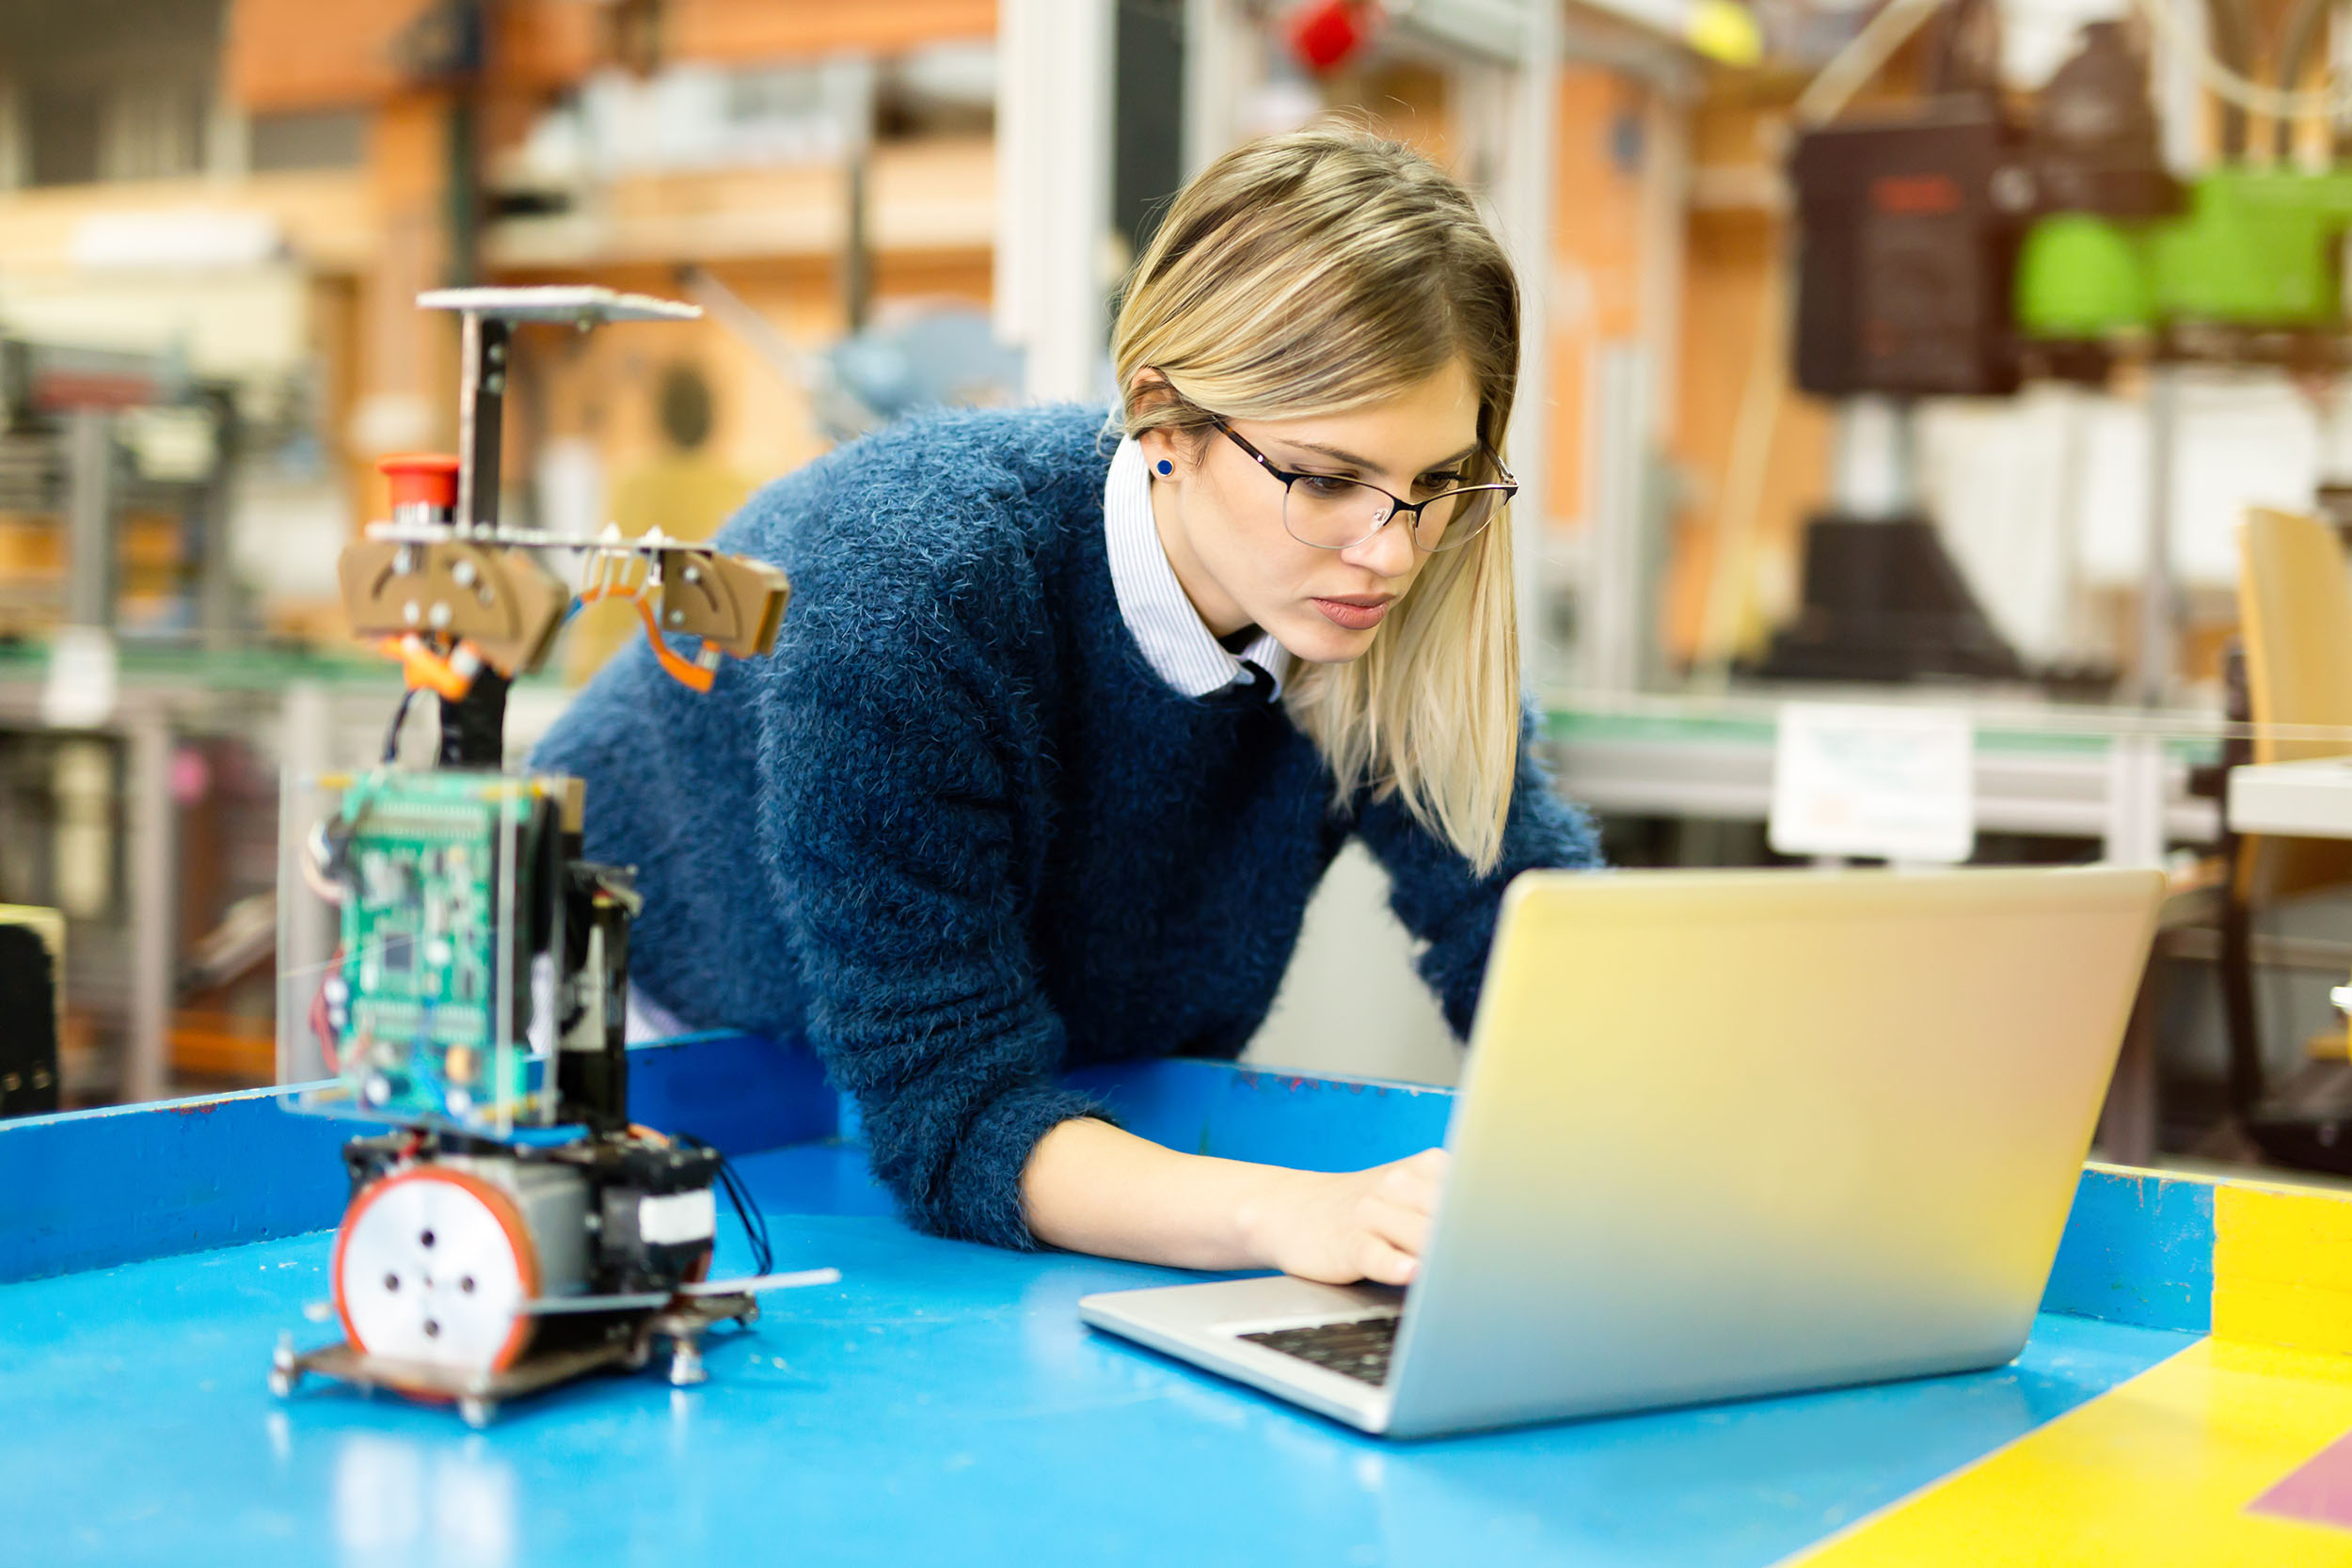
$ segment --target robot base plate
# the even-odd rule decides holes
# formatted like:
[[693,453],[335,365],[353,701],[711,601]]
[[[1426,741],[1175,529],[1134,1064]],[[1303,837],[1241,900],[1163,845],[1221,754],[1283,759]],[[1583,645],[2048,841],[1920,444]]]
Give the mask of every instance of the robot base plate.
[[292,1396],[306,1375],[313,1373],[365,1389],[386,1388],[418,1399],[454,1402],[467,1424],[480,1430],[493,1419],[501,1403],[606,1369],[639,1370],[651,1359],[655,1339],[667,1339],[671,1346],[669,1382],[682,1387],[706,1381],[700,1352],[700,1336],[722,1322],[755,1322],[759,1309],[754,1293],[679,1295],[667,1306],[638,1318],[630,1327],[588,1342],[530,1353],[503,1370],[477,1371],[367,1354],[343,1340],[307,1352],[295,1352],[289,1335],[277,1349],[270,1376],[271,1390],[281,1398]]

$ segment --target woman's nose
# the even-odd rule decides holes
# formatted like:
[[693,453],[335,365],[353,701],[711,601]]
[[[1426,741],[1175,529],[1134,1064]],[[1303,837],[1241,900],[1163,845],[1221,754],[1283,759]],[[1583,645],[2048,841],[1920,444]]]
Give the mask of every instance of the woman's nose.
[[1402,577],[1412,571],[1416,556],[1409,517],[1395,513],[1383,527],[1366,539],[1340,552],[1342,560],[1385,578]]

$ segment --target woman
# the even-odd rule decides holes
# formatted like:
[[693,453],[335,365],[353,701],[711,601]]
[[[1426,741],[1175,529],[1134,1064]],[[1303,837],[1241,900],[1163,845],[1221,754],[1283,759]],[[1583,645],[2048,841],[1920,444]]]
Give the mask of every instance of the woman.
[[1513,398],[1519,325],[1513,271],[1464,191],[1418,154],[1354,130],[1321,128],[1255,143],[1223,157],[1179,196],[1129,282],[1113,336],[1123,437],[1110,453],[1100,412],[1041,408],[930,416],[849,446],[763,491],[721,537],[787,570],[796,592],[773,657],[729,667],[707,698],[673,688],[642,647],[614,661],[551,734],[535,761],[588,781],[591,856],[639,865],[645,906],[631,943],[636,989],[687,1022],[805,1036],[861,1108],[877,1174],[920,1227],[1011,1246],[1051,1245],[1202,1269],[1276,1268],[1327,1282],[1410,1279],[1444,1170],[1441,1150],[1359,1173],[1314,1174],[1182,1154],[1133,1138],[1057,1073],[1092,1061],[1180,1053],[1233,1057],[1265,1017],[1319,878],[1352,833],[1389,868],[1396,912],[1425,946],[1418,965],[1457,1033],[1468,1029],[1504,882],[1521,869],[1596,863],[1589,825],[1551,793],[1524,741],[1507,527],[1491,526],[1512,485],[1498,451]]

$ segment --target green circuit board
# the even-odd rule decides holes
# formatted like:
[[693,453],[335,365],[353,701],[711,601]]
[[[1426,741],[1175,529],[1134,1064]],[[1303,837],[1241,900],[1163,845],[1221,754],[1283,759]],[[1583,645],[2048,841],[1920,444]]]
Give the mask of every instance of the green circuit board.
[[326,998],[341,1076],[359,1107],[392,1119],[487,1129],[533,1120],[532,1080],[517,990],[529,989],[528,955],[520,937],[528,923],[530,832],[545,792],[540,781],[473,771],[406,772],[386,769],[355,779],[338,809],[335,853],[343,888],[338,981]]

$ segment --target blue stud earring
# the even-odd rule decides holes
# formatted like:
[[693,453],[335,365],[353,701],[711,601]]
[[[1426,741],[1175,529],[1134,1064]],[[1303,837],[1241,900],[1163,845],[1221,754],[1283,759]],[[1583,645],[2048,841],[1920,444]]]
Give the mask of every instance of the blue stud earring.
[[1172,473],[1172,462],[1164,459],[1157,462],[1156,470],[1161,476],[1167,476]]

